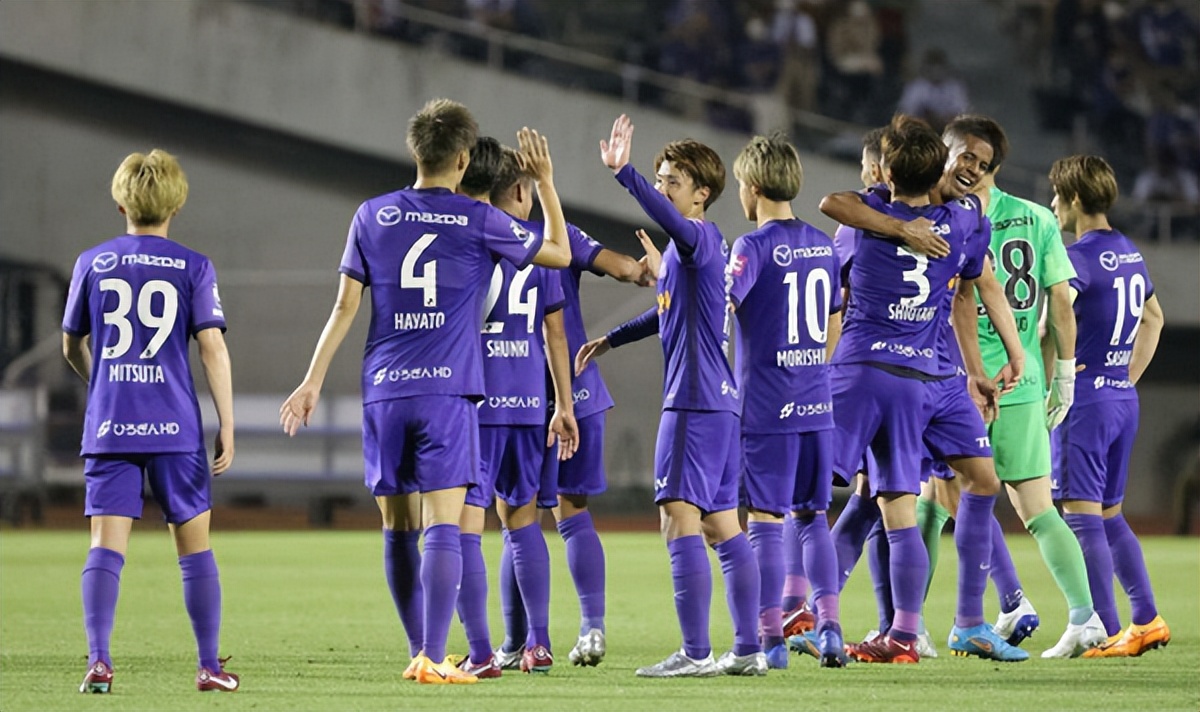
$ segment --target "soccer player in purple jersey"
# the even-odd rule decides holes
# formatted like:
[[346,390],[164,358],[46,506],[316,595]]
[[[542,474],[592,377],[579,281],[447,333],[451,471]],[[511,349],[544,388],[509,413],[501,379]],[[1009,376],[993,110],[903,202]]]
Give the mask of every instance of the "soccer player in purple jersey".
[[[552,166],[545,138],[525,128],[519,133],[520,151],[537,177],[537,189],[547,220],[544,234],[533,232],[495,208],[454,193],[469,162],[469,153],[477,138],[477,124],[465,106],[445,99],[434,99],[409,121],[407,144],[417,164],[417,181],[412,187],[370,199],[360,206],[351,224],[342,260],[338,297],[315,350],[305,379],[281,406],[281,425],[290,436],[313,415],[329,365],[357,312],[365,286],[372,287],[372,318],[362,369],[365,481],[380,508],[384,531],[385,573],[415,658],[405,675],[429,684],[472,683],[478,680],[446,661],[445,644],[463,574],[459,523],[466,493],[478,480],[478,424],[476,403],[485,396],[478,326],[494,264],[502,258],[522,269],[531,262],[557,268],[569,264],[565,226],[552,179]],[[417,537],[424,530],[424,556],[417,552]]]
[[[212,262],[205,256],[168,239],[171,220],[185,203],[189,187],[185,176],[175,157],[157,148],[148,154],[134,153],[125,158],[112,179],[111,193],[126,221],[126,233],[83,252],[75,263],[62,324],[64,358],[89,387],[81,454],[85,459],[85,516],[90,517],[91,545],[81,578],[84,619],[89,645],[89,667],[79,692],[109,693],[114,682],[110,645],[121,576],[133,521],[142,515],[143,478],[147,480],[175,541],[183,582],[184,601],[198,647],[197,690],[237,691],[239,676],[225,671],[218,652],[222,602],[218,568],[210,545],[211,479],[229,469],[235,452],[230,358],[224,341],[225,321]],[[204,446],[200,413],[189,365],[188,336],[195,337],[219,421],[211,472]]]
[[784,513],[792,512],[788,537],[801,542],[817,615],[814,653],[824,667],[843,667],[845,656],[838,611],[838,584],[835,554],[825,513],[831,500],[833,421],[826,351],[828,333],[840,331],[841,286],[838,263],[830,236],[794,217],[790,204],[801,188],[803,175],[798,153],[783,135],[754,137],[738,156],[733,166],[743,212],[759,228],[735,240],[729,264],[729,297],[738,319],[738,377],[743,399],[741,430],[742,464],[742,502],[748,509],[748,534],[761,572],[760,631],[769,667],[786,669],[788,652],[784,637],[781,603],[784,585]]
[[[851,300],[835,361],[833,394],[838,436],[836,472],[851,475],[869,445],[879,464],[871,483],[879,501],[891,553],[890,565],[894,616],[887,635],[848,647],[852,656],[866,662],[919,662],[915,646],[928,559],[915,524],[915,496],[919,489],[922,453],[926,447],[941,459],[953,461],[969,483],[955,540],[960,552],[959,604],[949,646],[959,653],[1002,660],[1024,660],[1028,655],[997,638],[982,618],[982,599],[990,550],[990,520],[998,486],[983,422],[970,398],[958,397],[946,383],[952,376],[937,357],[940,327],[952,302],[957,336],[967,362],[978,361],[973,304],[949,295],[960,273],[971,280],[982,275],[983,261],[971,258],[969,241],[984,228],[981,200],[973,195],[943,206],[931,206],[928,194],[942,176],[949,150],[925,123],[899,115],[883,137],[883,164],[894,202],[885,205],[873,195],[874,207],[895,217],[928,219],[948,250],[946,257],[933,259],[868,232],[857,249],[851,273]],[[979,374],[970,380],[977,395],[994,398],[994,383]],[[1020,372],[1022,354],[1018,349],[1001,379]]]
[[[605,554],[588,507],[589,498],[602,493],[607,489],[604,465],[604,440],[606,413],[615,404],[601,376],[598,365],[590,362],[583,372],[575,376],[571,386],[579,443],[575,456],[565,460],[550,456],[544,457],[538,506],[552,510],[565,545],[568,568],[579,598],[581,618],[578,639],[567,657],[576,666],[597,666],[604,658],[607,647],[605,633]],[[645,262],[606,248],[570,222],[567,226],[572,264],[560,272],[565,300],[562,315],[569,353],[575,354],[587,341],[580,300],[580,283],[583,271],[643,286],[653,286],[656,277]],[[500,595],[506,630],[505,641],[495,652],[496,661],[505,669],[517,669],[524,653],[527,623],[513,569],[511,551],[506,530],[500,570]],[[645,249],[658,253],[643,230],[637,233]]]
[[[693,139],[669,143],[655,159],[656,181],[652,186],[629,163],[633,126],[624,114],[615,121],[609,141],[601,141],[601,158],[647,213],[672,239],[662,256],[657,283],[658,306],[584,346],[576,357],[576,373],[611,348],[659,333],[665,358],[664,401],[655,455],[655,489],[672,568],[676,605],[684,646],[659,663],[636,670],[642,677],[704,677],[721,674],[764,675],[767,669],[756,626],[760,593],[759,573],[752,548],[738,521],[739,393],[725,354],[729,317],[725,280],[728,247],[715,225],[704,220],[705,210],[717,199],[724,186],[725,171],[718,155]],[[712,657],[708,628],[712,583],[705,541],[713,546],[721,563],[734,627],[735,646],[718,661]]]
[[[480,678],[500,678],[501,668],[492,652],[487,617],[487,573],[481,546],[486,510],[493,501],[509,539],[520,596],[529,621],[528,637],[520,667],[524,672],[548,672],[553,662],[548,631],[549,601],[549,554],[537,520],[537,498],[542,462],[548,447],[561,439],[560,457],[571,457],[576,445],[576,430],[570,394],[570,367],[561,311],[564,302],[559,272],[532,265],[519,269],[504,261],[497,263],[489,280],[481,337],[486,397],[479,406],[481,469],[480,482],[468,491],[460,523],[463,554],[463,576],[457,608],[471,649],[459,668]],[[533,176],[522,170],[518,153],[485,136],[477,141],[458,191],[503,210],[531,232],[542,228],[527,220],[533,205]],[[558,395],[547,438],[544,410],[547,389],[545,373],[550,360],[551,385]]]
[[[1084,657],[1134,657],[1170,642],[1170,629],[1159,614],[1140,545],[1121,512],[1130,454],[1138,427],[1139,403],[1135,386],[1155,353],[1163,323],[1163,313],[1141,254],[1129,239],[1111,227],[1106,214],[1117,199],[1117,183],[1110,165],[1101,157],[1079,155],[1057,160],[1049,173],[1055,196],[1052,206],[1061,228],[1080,237],[1066,249],[1077,276],[1069,281],[1079,336],[1077,355],[1082,382],[1062,430],[1061,466],[1056,491],[1066,513],[1065,518],[1077,536],[1085,554],[1094,605],[1110,637],[1099,647],[1084,653]],[[1121,630],[1111,584],[1114,572],[1130,599],[1133,617],[1129,626]]]

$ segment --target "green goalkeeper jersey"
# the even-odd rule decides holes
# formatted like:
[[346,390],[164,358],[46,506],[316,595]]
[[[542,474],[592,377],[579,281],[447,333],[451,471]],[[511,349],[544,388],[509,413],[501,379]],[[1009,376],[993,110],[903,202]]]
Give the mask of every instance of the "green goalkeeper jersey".
[[[1051,211],[1042,206],[992,187],[987,215],[993,228],[988,253],[994,270],[1013,312],[1026,356],[1024,373],[1016,389],[1002,399],[1001,405],[1024,403],[1042,399],[1045,394],[1044,367],[1039,340],[1039,317],[1047,287],[1066,281],[1076,276],[1063,244],[1057,220]],[[979,336],[983,362],[988,374],[995,375],[1007,362],[1007,352],[980,302]]]

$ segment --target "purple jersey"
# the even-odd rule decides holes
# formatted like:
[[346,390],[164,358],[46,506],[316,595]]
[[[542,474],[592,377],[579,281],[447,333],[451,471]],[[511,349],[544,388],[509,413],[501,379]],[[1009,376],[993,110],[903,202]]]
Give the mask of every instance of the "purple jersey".
[[[604,247],[574,225],[568,224],[568,233],[571,256],[571,265],[560,272],[562,289],[565,299],[563,310],[564,328],[571,360],[588,339],[583,319],[580,298],[580,284],[582,273],[587,270],[600,275],[593,267],[594,260]],[[597,363],[592,360],[580,375],[573,377],[572,385],[575,417],[579,419],[613,408],[614,402],[603,380]],[[548,390],[551,401],[554,394]]]
[[729,265],[730,297],[738,315],[737,374],[743,398],[742,432],[750,434],[795,433],[833,428],[832,408],[825,348],[829,315],[842,307],[839,268],[832,241],[826,234],[799,219],[773,221],[735,241]]
[[494,265],[501,257],[523,270],[540,248],[543,237],[496,208],[444,189],[406,189],[370,199],[360,206],[351,224],[340,268],[342,273],[371,288],[372,315],[363,361],[362,390],[364,404],[419,395],[454,395],[477,399],[485,394],[479,341],[480,318]]
[[62,327],[65,332],[81,337],[91,335],[92,362],[81,455],[164,453],[191,453],[203,448],[200,413],[190,370],[188,337],[208,328],[226,329],[213,266],[206,256],[159,236],[125,234],[82,253],[74,266]]
[[950,375],[954,372],[939,362],[937,351],[942,325],[947,319],[948,294],[960,272],[969,279],[979,276],[965,271],[968,267],[967,242],[982,226],[983,217],[978,199],[971,196],[943,205],[910,206],[899,202],[885,203],[874,195],[866,195],[863,203],[905,222],[923,216],[934,223],[934,229],[950,244],[951,252],[945,257],[935,259],[913,252],[899,242],[866,233],[857,248],[850,276],[851,301],[847,308],[843,333],[835,357],[837,363],[875,363],[908,368],[930,375]]
[[1154,288],[1140,252],[1128,238],[1115,230],[1098,230],[1085,233],[1077,242],[1066,249],[1077,276],[1070,280],[1070,285],[1078,294],[1073,305],[1078,327],[1076,354],[1078,364],[1084,367],[1080,373],[1076,390],[1076,403],[1135,398],[1136,393],[1129,377],[1129,363],[1146,300],[1154,294]]
[[671,243],[664,252],[657,282],[658,328],[664,350],[665,368],[663,409],[740,412],[739,394],[726,356],[729,314],[725,273],[729,249],[715,223],[686,219],[630,165],[626,165],[615,176],[637,200],[642,207],[671,237]]
[[[950,313],[957,286],[957,281],[954,288],[948,291],[945,304],[947,319],[942,325],[942,332],[937,349],[939,362],[943,373],[950,372],[965,376],[966,372],[961,350],[958,345]],[[966,259],[961,274],[963,279],[974,279],[982,275],[984,262],[987,257],[991,238],[991,222],[985,217],[982,222],[981,228],[968,239],[964,248]]]
[[[484,305],[484,318],[480,340],[483,353],[484,381],[488,395],[480,405],[479,425],[511,425],[544,426],[547,391],[545,341],[542,327],[545,315],[563,308],[564,299],[559,272],[534,265],[519,269],[507,262],[500,262],[494,267]],[[525,229],[536,230],[538,225],[521,220]]]
[[[847,225],[839,225],[833,237],[835,251],[840,267],[840,276],[843,283],[848,282],[850,270],[852,266],[854,254],[862,235],[862,231]],[[890,192],[884,184],[877,184],[858,193],[863,196],[876,193],[884,202],[890,201]]]

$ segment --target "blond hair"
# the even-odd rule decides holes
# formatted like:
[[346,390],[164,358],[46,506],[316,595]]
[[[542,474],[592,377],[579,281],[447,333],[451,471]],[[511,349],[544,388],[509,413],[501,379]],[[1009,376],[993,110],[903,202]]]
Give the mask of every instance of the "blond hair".
[[781,131],[768,136],[756,136],[744,147],[735,160],[733,171],[736,178],[750,186],[757,187],[764,198],[777,202],[789,202],[797,196],[803,184],[803,171],[797,150]]
[[188,182],[185,174],[174,156],[160,149],[154,149],[148,154],[132,153],[124,159],[113,176],[111,188],[112,197],[125,211],[127,217],[135,226],[149,226],[160,225],[172,217],[185,204],[188,193]]

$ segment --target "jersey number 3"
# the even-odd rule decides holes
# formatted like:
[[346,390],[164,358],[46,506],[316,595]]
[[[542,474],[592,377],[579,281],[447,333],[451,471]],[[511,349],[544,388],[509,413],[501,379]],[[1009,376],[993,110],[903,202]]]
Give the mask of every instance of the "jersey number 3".
[[[137,318],[141,325],[155,330],[147,346],[138,356],[142,359],[152,359],[166,342],[174,326],[178,311],[178,294],[174,284],[161,280],[149,280],[140,288],[137,298]],[[99,287],[102,292],[115,291],[118,303],[113,310],[105,312],[103,316],[104,323],[116,327],[118,336],[117,343],[102,348],[101,357],[105,359],[119,358],[128,352],[133,342],[133,326],[128,317],[133,305],[133,291],[129,282],[118,277],[100,280]],[[162,313],[155,314],[153,308],[155,294],[162,295]]]

